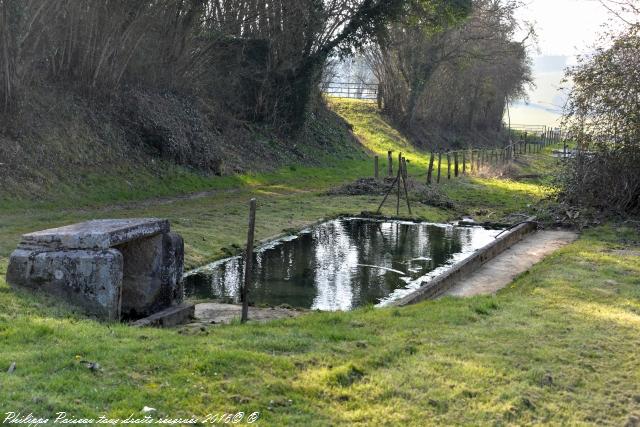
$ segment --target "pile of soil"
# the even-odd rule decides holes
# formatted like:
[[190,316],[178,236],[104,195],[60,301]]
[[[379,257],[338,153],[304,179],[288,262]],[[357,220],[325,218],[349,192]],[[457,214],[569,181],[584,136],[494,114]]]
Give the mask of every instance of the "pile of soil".
[[360,178],[353,182],[349,183],[331,189],[326,193],[329,195],[384,195],[394,180],[394,178],[385,178],[377,181],[375,178]]
[[[377,180],[373,178],[360,178],[353,182],[349,183],[333,188],[326,193],[329,195],[346,195],[350,196],[365,195],[369,195],[384,196],[393,183],[394,178],[386,178]],[[437,186],[429,186],[408,179],[407,185],[410,199],[422,204],[447,209],[457,209],[457,205],[445,195],[441,191]]]

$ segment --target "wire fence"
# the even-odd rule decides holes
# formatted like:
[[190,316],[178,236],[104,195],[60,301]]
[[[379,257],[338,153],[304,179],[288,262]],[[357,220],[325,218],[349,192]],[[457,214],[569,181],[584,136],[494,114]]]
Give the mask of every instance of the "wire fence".
[[[452,179],[462,175],[475,174],[490,167],[505,166],[522,155],[541,153],[545,147],[563,142],[566,144],[566,135],[559,129],[554,129],[543,126],[529,126],[528,130],[521,131],[512,129],[512,134],[516,139],[510,139],[510,143],[504,147],[484,148],[472,148],[460,150],[431,151],[426,176],[426,184],[440,183],[444,179]],[[394,178],[393,151],[387,151],[386,177]],[[381,170],[379,156],[374,157],[374,178],[380,178],[385,171]],[[401,166],[406,160],[400,155],[398,162]]]

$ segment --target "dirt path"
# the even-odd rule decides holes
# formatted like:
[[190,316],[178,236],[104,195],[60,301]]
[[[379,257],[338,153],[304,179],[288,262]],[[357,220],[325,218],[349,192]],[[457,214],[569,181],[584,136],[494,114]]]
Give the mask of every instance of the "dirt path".
[[64,209],[63,212],[78,213],[109,212],[121,210],[131,210],[139,208],[146,208],[171,204],[179,202],[199,199],[218,195],[247,193],[258,191],[274,190],[278,190],[281,195],[315,192],[317,189],[308,189],[284,190],[276,184],[266,184],[262,185],[249,187],[244,186],[195,192],[170,196],[162,196],[121,203],[114,203],[102,206],[87,208],[82,208]]
[[[241,315],[242,306],[234,304],[210,303],[200,303],[195,305],[195,321],[188,326],[205,326],[217,324],[228,324],[240,319]],[[249,321],[265,322],[276,319],[297,317],[309,311],[303,310],[297,310],[279,307],[267,308],[249,307]]]
[[471,275],[455,284],[445,295],[464,297],[485,294],[492,294],[511,283],[516,276],[526,271],[538,262],[558,249],[572,242],[578,237],[577,233],[569,231],[540,231],[527,237],[482,266]]

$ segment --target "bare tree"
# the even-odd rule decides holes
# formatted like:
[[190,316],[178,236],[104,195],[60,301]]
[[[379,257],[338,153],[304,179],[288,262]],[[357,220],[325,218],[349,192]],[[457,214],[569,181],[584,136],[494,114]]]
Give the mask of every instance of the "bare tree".
[[388,40],[384,40],[368,54],[382,87],[384,108],[397,122],[406,128],[414,130],[421,127],[442,128],[453,130],[499,128],[507,98],[522,95],[526,84],[530,82],[529,64],[524,43],[512,40],[517,23],[513,15],[515,5],[495,0],[477,0],[469,17],[452,25],[443,25],[437,31],[411,22],[394,24]]
[[580,58],[578,65],[568,70],[567,77],[573,84],[565,110],[564,125],[573,136],[580,149],[577,156],[569,162],[563,177],[564,190],[562,195],[567,202],[597,209],[602,212],[637,213],[640,209],[640,24],[633,24],[620,34],[610,34],[603,36],[601,45],[593,55]]

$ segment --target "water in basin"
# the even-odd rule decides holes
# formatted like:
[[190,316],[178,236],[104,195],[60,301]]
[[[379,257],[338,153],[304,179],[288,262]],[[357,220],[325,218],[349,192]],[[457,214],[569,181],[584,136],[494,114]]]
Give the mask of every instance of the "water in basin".
[[[249,302],[256,305],[278,305],[285,304],[295,307],[324,310],[347,310],[367,304],[383,305],[412,291],[426,280],[494,240],[500,230],[488,230],[481,227],[459,227],[447,224],[416,223],[403,221],[387,221],[358,218],[340,218],[312,227],[296,235],[272,243],[257,249],[254,255],[254,284],[249,290]],[[216,299],[231,302],[239,302],[239,291],[243,278],[243,261],[241,257],[233,257],[213,263],[185,275],[185,292],[188,299]]]

